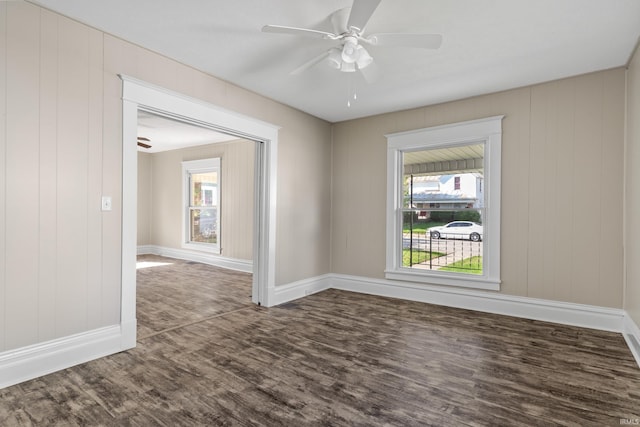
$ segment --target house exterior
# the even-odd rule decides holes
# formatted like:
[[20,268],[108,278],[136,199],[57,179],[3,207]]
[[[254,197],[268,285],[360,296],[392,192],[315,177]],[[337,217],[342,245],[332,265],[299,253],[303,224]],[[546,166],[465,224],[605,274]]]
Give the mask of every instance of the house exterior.
[[411,176],[407,177],[408,187],[412,188],[413,192],[405,196],[407,205],[421,210],[418,215],[418,219],[430,219],[430,209],[449,209],[453,210],[466,209],[482,209],[484,205],[483,178],[480,173],[458,173],[460,174]]

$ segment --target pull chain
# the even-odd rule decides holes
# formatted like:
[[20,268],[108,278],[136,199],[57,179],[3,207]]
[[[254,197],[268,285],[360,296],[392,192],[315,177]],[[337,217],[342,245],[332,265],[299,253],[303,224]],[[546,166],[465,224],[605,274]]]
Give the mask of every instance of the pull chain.
[[355,87],[355,83],[354,85],[353,80],[352,74],[354,73],[348,73],[347,80],[348,78],[347,97],[347,106],[351,108],[351,100],[357,100],[357,95]]

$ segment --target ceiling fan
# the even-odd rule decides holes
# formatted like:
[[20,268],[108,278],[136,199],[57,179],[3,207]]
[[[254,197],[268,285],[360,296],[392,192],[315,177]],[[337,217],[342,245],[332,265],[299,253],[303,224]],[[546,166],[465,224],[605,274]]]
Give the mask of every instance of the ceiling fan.
[[334,29],[334,33],[310,29],[276,25],[266,25],[262,28],[262,32],[289,34],[335,41],[335,46],[304,63],[289,74],[295,75],[301,73],[326,59],[330,66],[343,72],[354,72],[359,69],[365,79],[370,82],[375,79],[376,74],[371,66],[373,59],[363,45],[397,47],[408,47],[428,49],[438,49],[442,42],[442,36],[438,34],[406,33],[384,33],[364,35],[364,31],[367,23],[382,0],[353,0],[352,7],[338,10],[331,15],[331,22]]
[[138,136],[137,139],[137,145],[141,147],[146,149],[150,149],[152,146],[148,144],[146,144],[146,142],[150,142],[150,139],[145,137],[142,137]]

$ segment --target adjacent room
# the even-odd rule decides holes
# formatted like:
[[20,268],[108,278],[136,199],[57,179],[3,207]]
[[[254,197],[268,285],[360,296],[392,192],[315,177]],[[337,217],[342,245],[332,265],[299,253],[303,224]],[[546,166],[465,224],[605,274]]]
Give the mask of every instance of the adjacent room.
[[139,110],[137,116],[137,220],[136,313],[138,339],[247,306],[252,306],[251,286],[253,247],[255,142],[197,125]]
[[640,3],[635,0],[479,0],[184,1],[13,0],[0,2],[0,419],[1,425],[631,425],[640,424],[640,209]]

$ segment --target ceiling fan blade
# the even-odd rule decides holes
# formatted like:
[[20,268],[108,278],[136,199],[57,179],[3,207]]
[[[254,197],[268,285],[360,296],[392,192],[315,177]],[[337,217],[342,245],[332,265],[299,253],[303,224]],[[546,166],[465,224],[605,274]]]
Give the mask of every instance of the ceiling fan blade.
[[143,143],[138,141],[137,144],[139,146],[146,149],[150,149],[152,146],[148,144]]
[[347,33],[348,31],[347,23],[351,9],[349,6],[344,8],[336,11],[330,16],[330,20],[335,34],[340,34]]
[[328,50],[302,64],[302,65],[290,72],[290,75],[297,75],[310,68],[323,60],[328,57],[331,51],[332,50]]
[[271,33],[287,34],[324,39],[334,40],[338,38],[338,36],[332,33],[321,31],[309,29],[275,25],[266,25],[262,28],[262,32]]
[[442,43],[442,35],[438,34],[397,33],[383,33],[379,34],[374,34],[363,40],[375,46],[387,46],[408,47],[430,49],[438,49]]
[[350,15],[348,20],[347,27],[348,29],[355,28],[358,33],[361,33],[364,29],[371,16],[382,0],[354,0]]
[[150,140],[149,138],[143,137],[138,136],[137,139],[138,141],[142,141],[149,142]]

